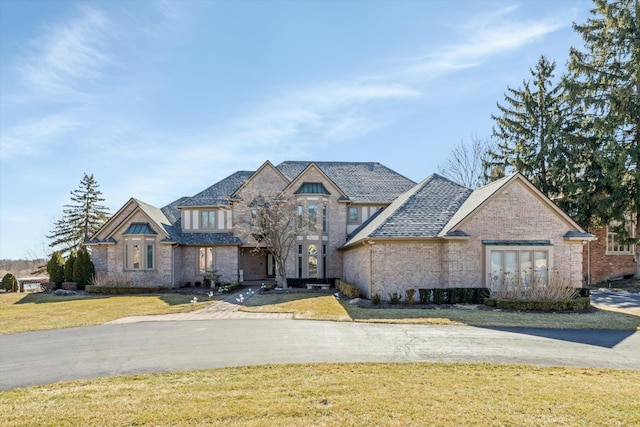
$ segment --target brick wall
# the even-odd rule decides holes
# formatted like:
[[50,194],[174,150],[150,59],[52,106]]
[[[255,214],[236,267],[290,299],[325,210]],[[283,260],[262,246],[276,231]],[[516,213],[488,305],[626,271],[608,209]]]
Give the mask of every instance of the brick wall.
[[601,227],[591,232],[596,236],[597,240],[591,242],[583,248],[583,275],[589,278],[589,283],[597,283],[635,273],[637,267],[634,261],[635,255],[606,255],[606,227]]
[[355,246],[344,251],[344,277],[347,282],[357,284],[368,298],[377,293],[384,299],[388,299],[390,293],[397,292],[404,296],[405,290],[432,287],[471,287],[484,286],[486,246],[482,244],[482,240],[549,240],[552,245],[552,259],[554,271],[568,278],[573,286],[582,286],[582,243],[565,241],[563,236],[572,227],[518,180],[505,187],[495,197],[461,225],[460,229],[473,236],[467,240],[446,240],[416,242],[404,241],[391,242],[378,239],[372,247],[373,253],[372,271],[369,270],[368,246]]

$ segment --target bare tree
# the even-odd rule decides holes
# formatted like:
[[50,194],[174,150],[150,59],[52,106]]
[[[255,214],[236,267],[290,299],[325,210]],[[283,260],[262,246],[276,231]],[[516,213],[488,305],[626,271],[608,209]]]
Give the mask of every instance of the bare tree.
[[451,153],[443,165],[438,167],[438,173],[463,186],[474,189],[484,184],[484,161],[491,143],[486,140],[482,140],[476,136],[472,136],[470,142],[466,142],[463,140],[453,148]]
[[[250,202],[244,207],[235,211],[238,212],[235,227],[246,243],[252,242],[256,250],[267,250],[273,257],[277,284],[283,288],[287,288],[286,264],[297,237],[300,233],[301,218],[298,212],[296,202],[292,199],[280,194],[256,194],[249,197]],[[243,196],[247,201],[247,195]]]

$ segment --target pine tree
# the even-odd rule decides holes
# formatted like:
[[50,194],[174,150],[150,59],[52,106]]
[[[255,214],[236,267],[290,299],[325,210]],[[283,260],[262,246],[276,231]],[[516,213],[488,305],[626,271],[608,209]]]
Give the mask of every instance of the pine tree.
[[77,284],[79,289],[84,289],[86,285],[93,276],[95,272],[95,269],[90,257],[90,255],[87,250],[83,246],[77,254],[76,259],[74,263],[73,274],[73,281]]
[[85,173],[78,189],[71,192],[71,198],[72,204],[65,205],[62,218],[54,222],[54,228],[48,238],[52,240],[49,247],[59,247],[62,254],[68,253],[73,250],[78,251],[81,245],[91,237],[107,220],[109,216],[109,209],[101,204],[105,199],[101,197],[101,193],[98,189],[99,185],[94,179],[93,174],[89,175]]
[[64,280],[64,261],[59,251],[55,251],[48,262],[46,268],[50,281],[56,283],[56,285],[60,285]]
[[[590,199],[590,217],[584,218],[586,227],[614,223],[621,225],[616,231],[625,236],[626,222],[637,218],[640,204],[640,89],[640,22],[638,0],[619,0],[611,2],[604,0],[594,0],[595,8],[591,10],[591,17],[582,25],[574,24],[574,28],[583,38],[585,50],[571,49],[570,53],[568,86],[570,90],[571,100],[576,109],[581,109],[583,117],[581,131],[576,137],[581,147],[587,154],[583,166],[585,184],[575,192],[578,198]],[[589,204],[589,200],[581,202],[584,206]],[[640,277],[640,263],[637,271]]]
[[69,256],[65,262],[64,271],[64,281],[67,282],[72,282],[73,280],[73,275],[75,262],[77,258],[75,252],[73,251],[72,250]]
[[[497,141],[497,148],[488,151],[488,161],[485,161],[485,178],[490,178],[488,172],[497,167],[507,171],[515,170],[523,174],[547,196],[556,197],[561,191],[557,184],[561,181],[562,169],[556,167],[556,159],[562,146],[562,128],[564,124],[564,99],[561,85],[553,83],[555,64],[542,55],[535,68],[531,70],[533,81],[524,81],[522,89],[507,88],[505,95],[505,105],[496,104],[502,115],[491,115],[495,123],[493,134]],[[500,177],[504,172],[492,177]]]

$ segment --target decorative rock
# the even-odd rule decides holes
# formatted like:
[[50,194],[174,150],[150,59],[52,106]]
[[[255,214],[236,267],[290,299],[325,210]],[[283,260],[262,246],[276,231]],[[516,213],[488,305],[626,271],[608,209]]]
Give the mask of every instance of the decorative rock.
[[361,302],[361,298],[355,298],[348,301],[350,302],[347,302],[351,305],[356,305],[360,303]]
[[53,293],[58,296],[71,296],[76,294],[76,292],[75,291],[60,289],[57,290]]

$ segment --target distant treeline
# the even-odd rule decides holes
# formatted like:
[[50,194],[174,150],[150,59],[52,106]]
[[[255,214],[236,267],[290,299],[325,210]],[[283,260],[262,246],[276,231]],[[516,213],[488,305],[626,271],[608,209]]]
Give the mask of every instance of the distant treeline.
[[42,276],[47,276],[46,270],[39,272],[43,266],[45,266],[47,261],[43,259],[27,260],[18,260],[0,259],[0,279],[7,273],[11,273],[17,278],[27,278],[33,275]]

